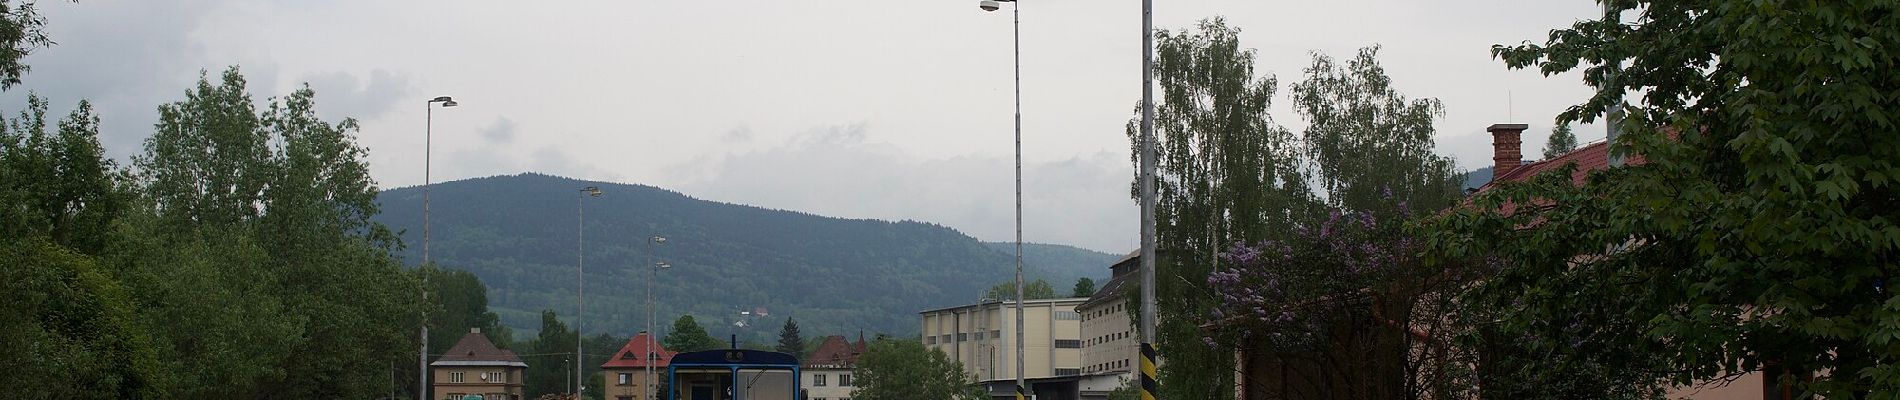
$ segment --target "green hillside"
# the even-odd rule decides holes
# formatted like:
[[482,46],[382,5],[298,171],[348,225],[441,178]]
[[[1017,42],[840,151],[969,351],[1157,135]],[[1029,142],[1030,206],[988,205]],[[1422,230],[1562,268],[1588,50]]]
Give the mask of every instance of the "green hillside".
[[[656,234],[670,238],[656,253],[674,268],[660,272],[653,285],[661,326],[680,313],[695,314],[716,337],[739,333],[742,339],[771,339],[786,316],[795,317],[805,331],[814,333],[879,332],[907,335],[917,331],[917,311],[969,302],[991,285],[1011,278],[1012,259],[989,245],[947,227],[923,222],[845,219],[700,200],[656,187],[592,182],[538,174],[524,174],[439,183],[432,188],[432,260],[440,266],[472,271],[490,287],[491,306],[508,326],[526,332],[539,327],[538,309],[554,309],[567,320],[575,308],[577,209],[580,187],[601,186],[604,196],[586,199],[586,311],[580,325],[587,332],[631,333],[645,328],[646,238]],[[413,265],[421,259],[421,190],[413,187],[384,191],[380,197],[383,213],[375,219],[404,234],[403,260]],[[1070,250],[1045,258],[1026,249],[1026,268],[1033,275],[1072,280],[1088,269],[1066,263],[1097,261]],[[768,308],[768,320],[737,328],[740,311]],[[1089,277],[1099,280],[1107,276],[1104,260]],[[1028,260],[1048,260],[1063,265],[1046,267]],[[1039,249],[1072,249],[1065,246],[1034,246]]]
[[[1077,278],[1086,277],[1093,279],[1099,284],[1109,275],[1109,266],[1121,257],[1117,255],[1065,245],[1036,243],[1023,243],[1023,254],[1026,273],[1025,279],[1045,279],[1066,294]],[[1015,247],[1013,242],[984,242],[986,246],[1009,257],[1014,255]]]

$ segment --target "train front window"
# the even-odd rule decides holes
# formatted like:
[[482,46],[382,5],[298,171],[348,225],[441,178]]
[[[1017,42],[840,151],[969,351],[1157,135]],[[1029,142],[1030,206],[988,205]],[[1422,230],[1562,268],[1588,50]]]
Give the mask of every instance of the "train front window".
[[797,389],[792,371],[784,369],[742,368],[678,368],[675,372],[677,400],[795,400]]

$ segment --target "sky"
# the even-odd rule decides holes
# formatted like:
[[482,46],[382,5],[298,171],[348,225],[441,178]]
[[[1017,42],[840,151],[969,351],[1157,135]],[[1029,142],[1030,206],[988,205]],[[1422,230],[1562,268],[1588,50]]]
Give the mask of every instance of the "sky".
[[[1014,241],[1011,7],[984,13],[973,0],[685,1],[515,1],[40,0],[54,46],[29,55],[26,83],[0,94],[0,110],[15,114],[30,91],[48,98],[61,116],[82,98],[93,102],[103,118],[101,141],[123,164],[152,132],[159,104],[180,101],[202,72],[239,66],[259,102],[309,84],[315,91],[320,116],[358,119],[374,179],[385,189],[423,184],[426,157],[433,182],[529,172],[662,187],[698,198],[841,217],[924,221],[942,224],[987,241]],[[1242,30],[1240,45],[1257,50],[1256,71],[1280,78],[1273,118],[1297,132],[1303,125],[1285,94],[1317,52],[1348,59],[1362,46],[1381,45],[1380,59],[1398,90],[1413,98],[1438,97],[1447,108],[1437,125],[1439,150],[1468,170],[1490,165],[1490,138],[1483,128],[1495,123],[1527,123],[1525,153],[1542,147],[1555,115],[1591,93],[1576,73],[1545,77],[1536,71],[1510,70],[1489,54],[1492,44],[1542,43],[1549,31],[1595,15],[1598,6],[1588,0],[1244,0],[1175,0],[1155,3],[1154,27],[1177,31],[1218,15]],[[1123,254],[1138,246],[1138,206],[1127,194],[1134,171],[1124,128],[1140,99],[1141,28],[1139,0],[1023,0],[1021,15],[1023,240]],[[427,112],[427,99],[452,95],[461,106]],[[1601,127],[1578,125],[1580,141],[1602,140]]]

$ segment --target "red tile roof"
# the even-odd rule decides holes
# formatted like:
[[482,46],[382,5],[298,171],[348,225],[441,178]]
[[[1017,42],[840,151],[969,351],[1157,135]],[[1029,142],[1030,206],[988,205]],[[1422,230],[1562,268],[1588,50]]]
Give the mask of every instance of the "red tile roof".
[[443,354],[436,362],[453,362],[484,361],[507,362],[520,363],[521,361],[514,352],[497,347],[478,331],[471,331],[460,339]]
[[658,368],[667,367],[677,352],[666,350],[663,345],[646,332],[641,332],[633,337],[608,361],[600,366],[604,368],[643,368],[647,366],[643,359],[646,354],[649,342],[654,347],[653,354],[654,359],[653,367]]
[[805,368],[854,368],[859,355],[865,351],[866,344],[861,337],[857,343],[850,343],[843,335],[832,335],[826,337],[819,347],[804,360]]
[[[1503,182],[1517,182],[1526,181],[1545,171],[1556,170],[1567,164],[1574,163],[1578,165],[1572,176],[1573,185],[1584,185],[1589,172],[1608,169],[1609,151],[1608,141],[1591,144],[1548,160],[1538,161],[1524,164],[1502,175],[1493,177],[1491,181],[1478,188],[1478,192],[1484,192]],[[1646,161],[1639,155],[1629,155],[1625,157],[1625,165],[1640,165]]]

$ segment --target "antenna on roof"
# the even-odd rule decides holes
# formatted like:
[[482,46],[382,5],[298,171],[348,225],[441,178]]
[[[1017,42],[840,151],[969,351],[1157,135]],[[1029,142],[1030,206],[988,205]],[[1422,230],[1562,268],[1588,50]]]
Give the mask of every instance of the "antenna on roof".
[[1515,123],[1514,102],[1514,92],[1510,89],[1507,88],[1507,122],[1511,123]]

